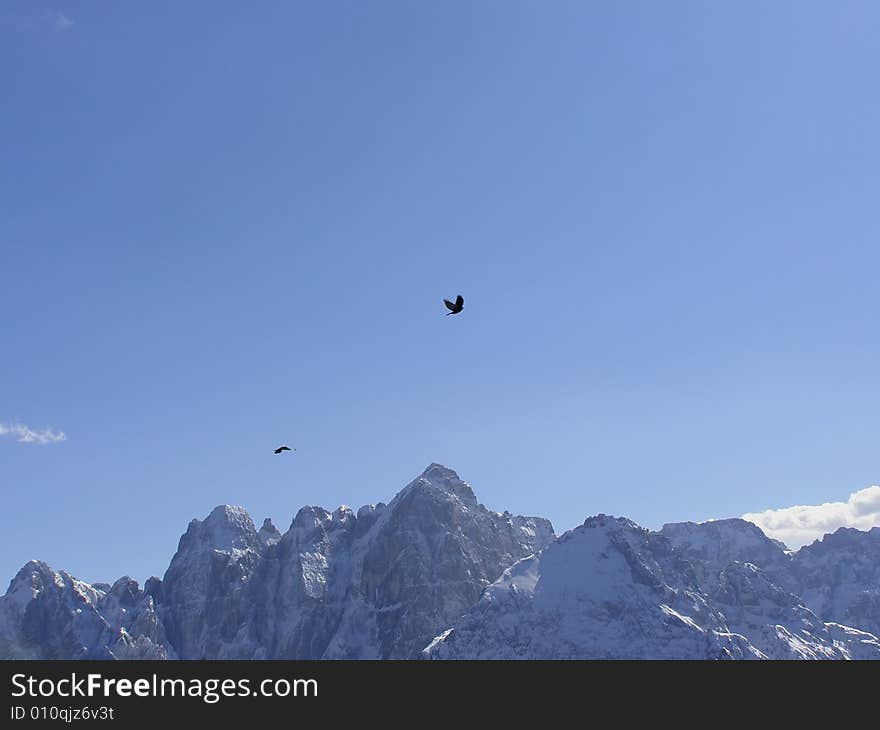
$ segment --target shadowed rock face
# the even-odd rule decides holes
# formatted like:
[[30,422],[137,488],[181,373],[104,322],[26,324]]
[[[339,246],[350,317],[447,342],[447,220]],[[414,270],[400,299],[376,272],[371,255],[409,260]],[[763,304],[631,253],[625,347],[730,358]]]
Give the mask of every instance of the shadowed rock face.
[[534,553],[554,538],[551,523],[539,518],[525,518],[491,512],[478,504],[472,491],[454,472],[434,464],[419,478],[405,488],[389,505],[388,516],[374,531],[356,572],[359,593],[375,610],[376,639],[382,656],[410,657],[415,655],[444,627],[477,602],[483,589],[516,560]]
[[197,659],[205,656],[224,657],[227,645],[241,642],[250,625],[249,617],[253,611],[250,581],[261,561],[262,543],[248,514],[242,507],[221,506],[214,509],[205,521],[193,520],[180,540],[179,546],[163,579],[160,611],[169,639],[182,659]]

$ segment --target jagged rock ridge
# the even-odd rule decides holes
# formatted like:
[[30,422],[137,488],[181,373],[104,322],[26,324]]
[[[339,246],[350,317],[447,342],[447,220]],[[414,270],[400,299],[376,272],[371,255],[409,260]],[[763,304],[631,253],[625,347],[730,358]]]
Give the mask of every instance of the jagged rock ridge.
[[672,524],[652,533],[627,520],[599,515],[557,539],[548,520],[490,511],[478,503],[472,489],[451,470],[433,463],[388,504],[379,503],[358,509],[302,507],[283,534],[267,518],[258,531],[244,508],[225,505],[190,523],[163,578],[151,578],[142,589],[127,576],[112,584],[87,584],[35,560],[24,566],[0,601],[0,658],[292,658],[529,658],[880,659],[880,531],[841,530],[793,554],[745,520]]
[[568,532],[535,555],[517,562],[484,592],[479,603],[450,628],[438,635],[422,654],[430,659],[596,659],[880,659],[880,642],[874,635],[835,623],[822,621],[800,598],[774,582],[761,568],[738,557],[764,558],[771,573],[781,568],[775,560],[789,560],[784,548],[766,538],[755,526],[740,520],[719,524],[667,526],[659,533],[648,532],[628,520],[601,515]]
[[162,580],[151,579],[143,592],[129,585],[124,599],[132,605],[120,616],[114,589],[104,591],[32,562],[24,567],[0,602],[0,652],[34,657],[253,658],[413,658],[438,633],[478,600],[481,592],[512,563],[541,549],[555,537],[549,520],[492,512],[478,503],[471,488],[452,470],[434,463],[387,504],[367,505],[354,513],[346,506],[330,512],[320,507],[302,507],[283,536],[267,519],[258,532],[244,508],[220,505],[204,520],[192,520]]

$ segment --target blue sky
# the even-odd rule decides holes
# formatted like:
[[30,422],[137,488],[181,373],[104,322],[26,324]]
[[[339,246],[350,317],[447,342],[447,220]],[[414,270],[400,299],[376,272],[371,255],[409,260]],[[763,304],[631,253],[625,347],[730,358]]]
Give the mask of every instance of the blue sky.
[[[548,516],[560,532],[599,512],[626,515],[646,526],[836,500],[878,481],[878,221],[880,9],[872,2],[549,2],[109,3],[6,1],[0,11],[0,253],[0,423],[66,433],[64,442],[22,444],[13,432],[0,436],[2,581],[34,556],[91,581],[162,574],[189,520],[224,502],[244,505],[258,523],[268,514],[283,531],[300,505],[385,501],[433,460],[455,468],[490,508]],[[461,292],[467,299],[463,315],[446,318],[441,299]],[[279,458],[270,451],[284,441],[298,448]]]

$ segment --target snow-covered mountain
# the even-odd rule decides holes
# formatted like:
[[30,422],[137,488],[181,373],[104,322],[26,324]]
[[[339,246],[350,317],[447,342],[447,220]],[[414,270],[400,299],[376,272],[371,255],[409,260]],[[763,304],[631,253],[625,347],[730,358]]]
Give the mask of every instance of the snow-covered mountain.
[[441,659],[623,659],[642,658],[675,659],[760,658],[746,640],[727,631],[722,618],[699,592],[692,568],[672,548],[668,541],[626,520],[601,515],[587,520],[581,527],[568,532],[539,553],[517,562],[484,592],[476,607],[433,641],[423,652],[427,657]]
[[880,526],[866,532],[850,528],[841,528],[795,553],[792,560],[794,572],[804,602],[818,614],[829,620],[860,628],[880,636]]
[[676,523],[664,525],[659,534],[665,537],[694,564],[702,589],[713,590],[722,571],[733,562],[750,563],[756,565],[777,584],[797,593],[797,583],[793,579],[791,568],[791,556],[783,544],[766,536],[761,529],[752,523],[741,519],[727,519],[706,522],[698,524],[690,522]]
[[118,580],[111,586],[104,584],[89,584],[78,580],[63,571],[56,572],[43,562],[30,560],[19,572],[0,601],[0,658],[35,659],[47,658],[96,659],[172,659],[177,657],[168,641],[150,591],[156,584],[148,582],[145,592],[140,590],[136,582],[126,577]]
[[795,595],[777,585],[757,565],[734,558],[741,551],[757,556],[763,555],[761,542],[748,523],[725,525],[708,524],[701,530],[663,530],[687,537],[688,550],[680,549],[662,533],[650,533],[627,520],[600,515],[567,533],[535,555],[517,562],[484,592],[479,603],[449,629],[441,633],[422,653],[431,659],[819,659],[880,658],[880,642],[873,635],[836,624],[826,624]]
[[[83,583],[34,561],[24,567],[0,601],[0,653],[49,658],[123,656],[198,658],[413,658],[437,634],[477,601],[483,589],[515,561],[544,547],[555,537],[549,520],[492,512],[478,503],[471,488],[451,470],[433,463],[389,503],[365,506],[356,513],[344,506],[331,513],[319,507],[300,508],[287,532],[281,535],[268,520],[258,532],[242,507],[217,506],[204,521],[192,520],[163,579],[151,579],[142,593],[126,578],[105,589]],[[119,585],[130,586],[124,597],[133,606],[121,615],[114,593]]]
[[842,530],[794,554],[744,520],[672,524],[652,533],[627,520],[599,515],[557,539],[548,520],[494,512],[479,504],[471,488],[450,469],[433,463],[389,503],[328,511],[319,507],[302,507],[283,535],[267,518],[258,531],[245,509],[225,505],[190,523],[163,578],[151,578],[142,589],[127,576],[112,584],[87,584],[35,560],[25,564],[0,601],[0,657],[43,658],[438,658],[794,658],[813,659],[880,658],[880,531]]
[[880,527],[866,532],[850,528],[842,528],[791,554],[780,542],[768,538],[755,524],[738,519],[701,523],[678,523],[664,526],[661,531],[700,571],[702,589],[712,591],[715,582],[728,565],[736,561],[755,564],[775,585],[799,597],[799,601],[824,621],[855,627],[880,636]]

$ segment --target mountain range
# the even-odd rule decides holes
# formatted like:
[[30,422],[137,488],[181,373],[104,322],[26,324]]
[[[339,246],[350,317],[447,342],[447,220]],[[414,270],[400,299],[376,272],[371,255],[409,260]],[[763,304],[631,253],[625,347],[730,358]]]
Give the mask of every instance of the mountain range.
[[143,587],[127,576],[112,583],[88,583],[34,559],[23,566],[0,599],[0,658],[55,659],[880,659],[880,527],[866,532],[844,528],[794,553],[765,535],[755,524],[739,519],[668,524],[658,531],[647,530],[626,519],[599,515],[558,537],[547,519],[494,512],[479,503],[471,487],[449,468],[433,463],[389,502],[331,511],[312,506],[300,508],[283,535],[267,518],[258,530],[244,508],[224,505],[188,526],[163,577],[148,579]]

